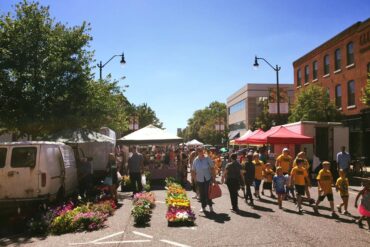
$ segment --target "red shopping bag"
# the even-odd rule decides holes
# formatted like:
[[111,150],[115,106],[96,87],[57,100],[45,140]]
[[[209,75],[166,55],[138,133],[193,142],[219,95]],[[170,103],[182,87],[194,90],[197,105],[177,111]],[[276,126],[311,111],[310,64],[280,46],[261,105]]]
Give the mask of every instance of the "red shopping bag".
[[214,199],[220,197],[221,197],[222,193],[220,188],[218,184],[216,183],[210,183],[209,188],[208,195],[209,199]]

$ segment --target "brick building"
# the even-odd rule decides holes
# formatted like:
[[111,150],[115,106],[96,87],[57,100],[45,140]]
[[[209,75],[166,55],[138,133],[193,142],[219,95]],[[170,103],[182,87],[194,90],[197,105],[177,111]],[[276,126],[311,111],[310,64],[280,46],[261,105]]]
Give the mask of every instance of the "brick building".
[[362,22],[358,22],[343,31],[324,43],[298,59],[293,63],[294,71],[294,84],[295,94],[297,95],[308,86],[312,84],[321,85],[327,92],[339,110],[344,116],[343,122],[350,127],[350,137],[349,148],[352,155],[358,157],[363,156],[370,157],[370,108],[361,102],[362,91],[366,84],[370,70],[370,18]]

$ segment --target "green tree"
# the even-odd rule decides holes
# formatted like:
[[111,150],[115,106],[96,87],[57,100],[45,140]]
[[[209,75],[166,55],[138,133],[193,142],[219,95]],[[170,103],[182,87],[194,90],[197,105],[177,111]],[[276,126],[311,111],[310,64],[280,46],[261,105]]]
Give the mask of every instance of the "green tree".
[[109,79],[97,82],[93,80],[90,67],[93,54],[87,48],[92,38],[88,33],[90,30],[89,25],[84,22],[81,26],[67,27],[51,18],[48,7],[41,6],[37,3],[29,3],[25,0],[15,6],[15,14],[9,13],[0,16],[0,128],[21,134],[29,134],[33,136],[42,136],[66,128],[75,128],[79,127],[92,128],[98,128],[103,125],[113,127],[125,126],[124,106],[127,102],[114,81],[112,84]]
[[329,95],[325,92],[321,86],[311,85],[298,95],[291,110],[291,114],[289,118],[289,122],[304,121],[336,121],[340,120],[340,114],[337,110],[334,104],[330,100]]
[[363,88],[363,93],[362,102],[367,105],[370,106],[370,72],[368,75],[367,83],[364,89]]
[[127,107],[127,113],[129,117],[137,116],[138,120],[139,128],[141,128],[145,127],[150,124],[151,124],[159,128],[163,128],[163,124],[157,117],[155,112],[151,107],[146,104],[148,103],[144,103],[137,106],[133,104],[132,104]]
[[[226,113],[226,104],[215,101],[210,104],[209,106],[204,108],[205,109],[198,110],[193,113],[193,117],[188,120],[188,125],[182,132],[182,137],[186,140],[196,139],[204,143],[212,144],[213,145],[220,144],[222,140],[227,138]],[[215,125],[216,125],[223,124],[226,129],[223,131],[218,131],[215,129]]]

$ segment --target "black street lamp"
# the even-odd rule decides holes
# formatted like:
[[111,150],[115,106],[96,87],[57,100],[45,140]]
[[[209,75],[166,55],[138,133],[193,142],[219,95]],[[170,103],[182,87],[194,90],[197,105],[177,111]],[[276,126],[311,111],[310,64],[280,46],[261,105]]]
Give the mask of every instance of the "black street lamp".
[[126,62],[124,57],[124,53],[120,54],[122,55],[115,55],[110,58],[106,63],[102,64],[102,62],[101,60],[99,64],[96,65],[99,67],[100,76],[100,80],[102,80],[102,68],[106,66],[104,65],[106,65],[114,58],[118,56],[122,57],[121,58],[120,64],[121,63],[123,66]]
[[280,100],[279,83],[279,72],[281,68],[280,66],[276,65],[275,67],[270,64],[266,59],[259,57],[255,56],[255,60],[253,66],[257,68],[259,65],[258,60],[262,60],[266,62],[272,69],[276,71],[276,82],[277,100],[277,119],[278,125],[280,122]]

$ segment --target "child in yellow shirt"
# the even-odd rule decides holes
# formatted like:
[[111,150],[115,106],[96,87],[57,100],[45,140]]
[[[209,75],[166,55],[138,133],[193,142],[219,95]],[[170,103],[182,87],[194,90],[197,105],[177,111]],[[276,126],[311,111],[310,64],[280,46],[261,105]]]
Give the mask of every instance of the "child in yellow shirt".
[[264,181],[263,182],[263,186],[261,194],[264,195],[264,191],[265,189],[270,190],[270,197],[272,198],[276,198],[272,191],[272,181],[275,174],[275,173],[272,169],[272,167],[270,163],[266,163],[265,166],[265,168],[263,170],[263,177]]
[[348,206],[349,194],[348,190],[349,186],[349,182],[345,172],[343,171],[345,170],[340,169],[339,173],[340,177],[337,179],[336,184],[336,191],[339,191],[342,199],[342,203],[339,205],[337,207],[338,212],[340,213],[342,212],[342,208],[344,205],[344,214],[347,215],[350,213],[347,210]]
[[322,202],[327,196],[328,201],[329,201],[332,213],[332,217],[337,217],[339,216],[335,213],[334,206],[334,202],[332,188],[333,177],[330,171],[330,162],[326,161],[324,161],[322,165],[323,165],[323,169],[321,169],[316,179],[317,179],[318,183],[319,196],[314,208],[315,213],[319,213],[318,210],[318,206],[320,202]]
[[308,174],[306,170],[303,166],[304,164],[304,160],[300,158],[299,157],[296,161],[297,166],[292,169],[291,174],[291,186],[295,186],[296,193],[297,199],[297,209],[299,213],[302,213],[302,206],[301,208],[302,202],[302,198],[305,194],[305,186],[308,182]]

